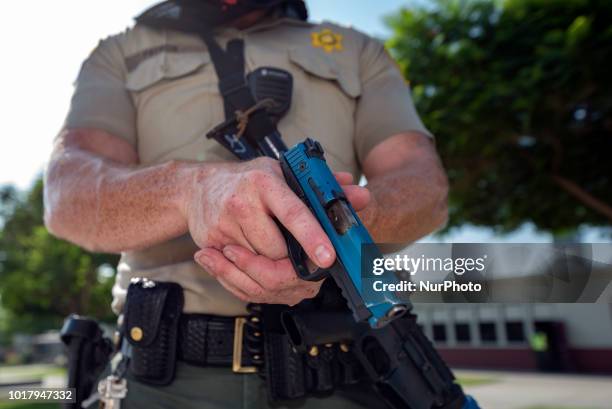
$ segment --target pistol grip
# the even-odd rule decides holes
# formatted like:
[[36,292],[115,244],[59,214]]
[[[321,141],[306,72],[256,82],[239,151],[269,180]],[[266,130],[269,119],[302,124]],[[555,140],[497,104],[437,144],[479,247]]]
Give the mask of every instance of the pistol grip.
[[[288,251],[288,255],[299,278],[308,281],[319,281],[329,276],[329,270],[318,268],[314,271],[310,272],[307,264],[308,258],[301,245],[294,237],[281,223],[277,222],[286,242]],[[293,174],[291,169],[284,156],[280,157],[280,163],[283,174],[287,183],[294,193],[307,205],[306,197],[300,185]]]
[[281,223],[277,223],[286,241],[288,252],[288,256],[299,278],[306,281],[319,281],[329,276],[330,271],[327,269],[318,268],[314,271],[310,273],[307,262],[308,257],[299,243],[294,237]]

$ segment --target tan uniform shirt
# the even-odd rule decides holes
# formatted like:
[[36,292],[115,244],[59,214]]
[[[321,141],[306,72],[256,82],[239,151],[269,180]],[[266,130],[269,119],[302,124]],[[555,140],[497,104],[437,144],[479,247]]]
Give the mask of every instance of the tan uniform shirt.
[[[247,72],[262,66],[272,66],[287,70],[294,76],[292,108],[278,125],[287,145],[291,146],[309,136],[322,142],[330,168],[359,174],[360,163],[374,146],[390,136],[406,131],[417,131],[428,134],[415,111],[408,87],[397,68],[380,43],[355,30],[328,23],[315,24],[285,18],[269,20],[246,30],[227,29],[219,33],[218,40],[222,45],[232,38],[242,38],[245,43],[245,61]],[[217,78],[205,45],[199,37],[171,31],[157,31],[137,25],[131,29],[102,41],[81,67],[65,128],[85,127],[101,129],[124,139],[134,146],[139,155],[141,167],[172,160],[218,161],[235,159],[216,142],[205,137],[207,131],[224,120],[223,103],[217,88]],[[244,313],[244,303],[231,295],[192,260],[197,248],[188,235],[143,250],[123,253],[113,291],[113,309],[118,313],[123,305],[127,287],[132,277],[147,277],[161,281],[176,281],[185,288],[185,311],[223,315],[240,315]]]

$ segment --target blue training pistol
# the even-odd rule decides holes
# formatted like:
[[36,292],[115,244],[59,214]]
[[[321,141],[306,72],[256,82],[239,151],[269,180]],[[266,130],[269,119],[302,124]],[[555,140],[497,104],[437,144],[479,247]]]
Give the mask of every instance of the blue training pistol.
[[[376,292],[366,287],[363,279],[367,272],[361,270],[364,264],[372,266],[367,261],[376,258],[382,258],[382,254],[376,248],[370,235],[353,208],[325,161],[324,152],[320,143],[309,138],[282,154],[280,160],[285,179],[291,188],[310,209],[318,220],[334,247],[337,256],[335,264],[329,269],[319,269],[310,273],[307,263],[307,257],[299,243],[285,230],[290,258],[299,277],[309,281],[317,281],[331,275],[341,290],[356,321],[367,321],[372,328],[379,328],[401,315],[409,309],[408,301],[401,300],[392,292]],[[385,274],[385,281],[391,282],[399,281],[391,271]]]
[[[310,208],[334,246],[337,257],[331,269],[318,269],[311,272],[308,267],[308,258],[303,249],[293,236],[279,224],[286,238],[289,256],[298,275],[305,280],[320,280],[330,275],[339,287],[356,321],[369,323],[366,328],[355,332],[353,340],[353,351],[387,404],[393,409],[479,409],[477,402],[470,396],[464,395],[461,387],[454,382],[454,376],[416,324],[416,316],[410,313],[412,306],[409,301],[401,300],[391,291],[377,292],[368,287],[371,261],[382,256],[326,163],[321,145],[312,139],[308,139],[281,153],[279,160],[286,181],[297,196]],[[396,283],[398,279],[393,271],[386,271],[383,276],[386,283]]]

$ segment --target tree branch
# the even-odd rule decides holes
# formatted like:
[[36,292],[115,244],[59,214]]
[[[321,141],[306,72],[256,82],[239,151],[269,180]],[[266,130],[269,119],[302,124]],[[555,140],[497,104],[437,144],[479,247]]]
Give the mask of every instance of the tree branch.
[[556,184],[587,206],[603,215],[612,221],[612,207],[604,202],[593,196],[572,181],[558,175],[553,174],[551,177]]

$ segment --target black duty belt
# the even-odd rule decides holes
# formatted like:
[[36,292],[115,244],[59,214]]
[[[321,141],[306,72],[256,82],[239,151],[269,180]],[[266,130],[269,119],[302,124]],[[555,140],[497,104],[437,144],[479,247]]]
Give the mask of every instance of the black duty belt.
[[[175,282],[157,282],[143,278],[132,281],[128,289],[122,327],[124,339],[122,350],[126,357],[128,371],[136,380],[151,385],[169,385],[175,379],[176,363],[179,359],[195,366],[210,366],[227,367],[237,373],[250,373],[259,372],[265,378],[270,399],[274,401],[296,399],[319,393],[332,393],[336,386],[356,384],[364,379],[365,374],[349,344],[338,340],[315,336],[321,325],[309,329],[303,325],[312,314],[294,314],[295,330],[303,334],[304,345],[292,343],[280,323],[280,309],[287,309],[281,305],[277,314],[270,308],[266,310],[257,305],[247,306],[248,317],[223,317],[204,314],[183,314],[183,289]],[[332,310],[319,312],[315,321],[341,323]]]
[[256,372],[256,368],[244,345],[244,325],[247,318],[239,317],[224,317],[201,314],[182,314],[179,325],[178,348],[178,358],[190,364],[198,366],[231,366],[234,372],[243,373]]
[[[244,326],[246,322],[246,317],[225,317],[202,314],[182,314],[179,321],[177,345],[177,358],[192,365],[201,366],[231,367],[234,373],[257,373],[257,367],[253,365],[253,360],[244,344]],[[123,353],[132,356],[131,348],[124,344]]]
[[[260,344],[261,331],[250,331],[257,326],[243,318],[222,317],[205,314],[182,314],[184,297],[183,290],[179,284],[171,282],[157,282],[144,278],[133,279],[128,289],[122,326],[122,332],[124,336],[122,351],[129,359],[129,371],[137,380],[153,385],[168,385],[174,380],[177,360],[182,360],[196,366],[227,366],[240,373],[257,372],[253,361],[262,359],[263,352],[254,347]],[[251,320],[259,318],[251,316]],[[246,341],[250,341],[247,348]]]

